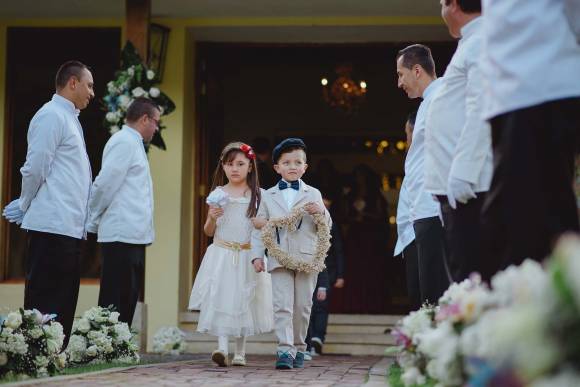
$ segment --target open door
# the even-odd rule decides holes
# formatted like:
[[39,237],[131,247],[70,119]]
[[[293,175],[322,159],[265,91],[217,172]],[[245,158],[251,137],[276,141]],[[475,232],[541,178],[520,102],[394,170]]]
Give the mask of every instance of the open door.
[[194,213],[199,214],[194,221],[193,276],[195,276],[203,258],[206,249],[211,239],[204,234],[203,229],[207,215],[207,207],[205,200],[211,188],[213,171],[216,166],[223,142],[224,122],[224,116],[222,99],[223,89],[223,84],[220,77],[216,75],[211,62],[207,57],[208,46],[200,42],[196,48],[197,57],[196,70],[196,83],[197,123],[197,129],[195,143],[195,152],[197,156],[195,172],[195,179]]

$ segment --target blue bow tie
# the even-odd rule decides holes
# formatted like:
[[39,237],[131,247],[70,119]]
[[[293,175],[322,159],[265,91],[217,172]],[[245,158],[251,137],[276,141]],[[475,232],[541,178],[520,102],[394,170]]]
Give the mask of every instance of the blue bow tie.
[[288,183],[282,180],[280,180],[278,184],[278,186],[280,190],[284,190],[288,188],[291,188],[298,191],[299,189],[299,180]]

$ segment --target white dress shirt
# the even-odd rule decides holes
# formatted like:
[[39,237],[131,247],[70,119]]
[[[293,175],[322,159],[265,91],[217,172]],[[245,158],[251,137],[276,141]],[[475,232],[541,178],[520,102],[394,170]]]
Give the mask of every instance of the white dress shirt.
[[410,210],[411,204],[409,200],[409,193],[407,189],[407,179],[403,179],[400,191],[397,208],[397,218],[396,218],[398,238],[395,247],[393,256],[399,256],[407,246],[414,241],[415,235],[412,222],[410,216]]
[[425,190],[424,183],[425,173],[426,173],[424,160],[425,142],[425,128],[426,116],[428,109],[433,97],[442,84],[442,80],[439,78],[430,83],[423,93],[423,100],[418,109],[414,128],[412,141],[405,162],[405,179],[407,182],[407,187],[409,202],[411,203],[410,214],[411,221],[415,221],[420,219],[439,216],[439,203]]
[[[297,193],[298,195],[298,190],[292,189],[290,186],[290,182],[287,182],[287,181],[283,179],[281,180],[287,183],[289,187],[281,191],[284,198],[287,204],[289,210],[291,210],[292,209],[296,199]],[[301,188],[302,184],[302,183],[301,179],[298,180],[299,184],[299,188]]]
[[481,110],[482,86],[482,76],[480,71],[482,18],[478,17],[467,24],[461,30],[461,39],[442,79],[442,86],[433,98],[427,115],[426,128],[425,161],[426,176],[425,187],[428,192],[438,195],[446,195],[449,176],[463,180],[473,184],[475,193],[489,190],[493,169],[490,125],[483,119]]
[[578,0],[483,0],[483,40],[484,54],[483,67],[486,92],[484,118],[489,119],[508,112],[560,99],[580,96],[580,48],[566,15],[565,4],[572,12],[579,7]]
[[70,100],[56,94],[34,116],[30,123],[27,138],[28,146],[26,160],[20,171],[22,176],[22,188],[19,203],[24,215],[21,228],[25,229],[68,236],[79,239],[86,237],[85,226],[87,218],[87,207],[92,178],[90,164],[85,145],[83,131],[78,118],[79,111]]
[[106,144],[103,154],[103,160],[101,169],[93,184],[89,203],[90,213],[90,221],[87,231],[94,232],[98,230],[98,242],[121,242],[135,244],[151,244],[154,238],[153,209],[153,189],[148,160],[144,149],[142,136],[135,130],[124,124],[121,131],[114,134]]

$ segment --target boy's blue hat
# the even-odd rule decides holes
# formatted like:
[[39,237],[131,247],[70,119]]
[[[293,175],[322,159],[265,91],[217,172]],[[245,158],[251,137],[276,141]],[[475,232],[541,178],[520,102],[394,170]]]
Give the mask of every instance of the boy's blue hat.
[[306,146],[302,139],[298,138],[287,138],[281,142],[273,149],[272,156],[273,163],[276,165],[282,153],[285,149],[292,148],[300,148],[306,152],[307,147]]

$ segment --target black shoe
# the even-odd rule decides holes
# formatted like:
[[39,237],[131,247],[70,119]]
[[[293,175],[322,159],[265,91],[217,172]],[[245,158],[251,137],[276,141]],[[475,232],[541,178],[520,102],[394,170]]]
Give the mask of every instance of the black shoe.
[[317,337],[312,337],[311,340],[311,344],[317,354],[322,354],[323,343],[321,339]]
[[296,355],[295,359],[293,361],[293,368],[304,368],[304,353],[302,352],[297,352]]

